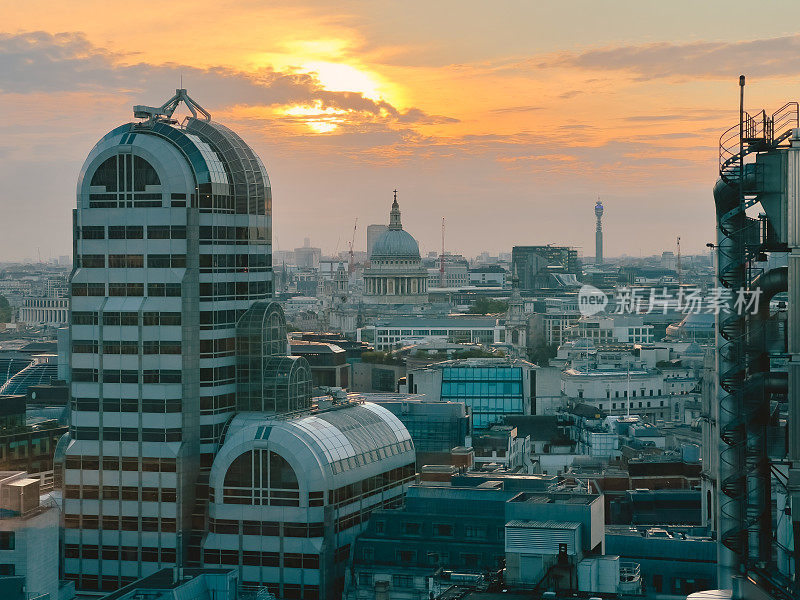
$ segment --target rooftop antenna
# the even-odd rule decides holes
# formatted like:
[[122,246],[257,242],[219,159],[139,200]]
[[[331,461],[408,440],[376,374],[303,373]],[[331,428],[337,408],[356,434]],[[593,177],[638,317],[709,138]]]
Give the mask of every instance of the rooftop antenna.
[[[211,119],[211,114],[202,107],[188,95],[187,90],[181,87],[180,89],[176,89],[175,95],[159,107],[154,107],[143,105],[134,105],[133,110],[135,118],[145,119],[150,122],[160,119],[171,119],[174,112],[180,103],[183,102],[192,114],[193,118],[198,118],[198,112],[202,114],[203,118],[209,122]],[[181,86],[182,84],[182,73],[181,75]]]

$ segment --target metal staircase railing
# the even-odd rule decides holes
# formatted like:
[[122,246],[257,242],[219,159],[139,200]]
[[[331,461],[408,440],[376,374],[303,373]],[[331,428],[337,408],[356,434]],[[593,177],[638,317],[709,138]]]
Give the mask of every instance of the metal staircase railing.
[[[720,453],[720,463],[728,475],[720,481],[720,490],[724,496],[719,503],[721,515],[737,525],[719,533],[723,545],[742,557],[742,563],[750,564],[748,553],[748,539],[754,528],[758,528],[761,516],[748,502],[748,493],[760,475],[760,455],[747,439],[748,425],[756,417],[761,405],[753,391],[746,389],[748,357],[747,323],[744,315],[731,311],[720,313],[718,321],[720,370],[719,385],[725,393],[719,397],[720,425],[719,436],[726,446]],[[744,212],[757,201],[758,183],[746,175],[745,158],[750,154],[771,150],[783,144],[800,124],[797,102],[790,102],[768,116],[764,110],[752,116],[742,111],[741,121],[719,136],[719,175],[735,202],[717,219],[720,232],[727,240],[719,244],[718,277],[720,284],[732,294],[749,287],[750,281],[747,267],[755,252],[750,239],[751,220]]]

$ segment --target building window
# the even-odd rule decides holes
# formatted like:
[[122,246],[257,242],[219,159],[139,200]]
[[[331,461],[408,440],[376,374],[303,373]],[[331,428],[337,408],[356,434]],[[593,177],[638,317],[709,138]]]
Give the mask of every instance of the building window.
[[453,532],[453,526],[450,524],[433,524],[433,532],[434,536],[452,536]]
[[400,589],[405,588],[413,588],[413,576],[409,575],[393,575],[392,580],[392,587]]
[[484,526],[465,525],[465,537],[470,538],[478,538],[482,539],[486,538],[486,530]]
[[0,550],[11,550],[15,549],[15,532],[11,531],[0,531]]
[[421,524],[417,522],[407,522],[403,524],[403,533],[407,535],[419,535],[421,528]]
[[410,550],[398,550],[396,557],[400,563],[409,564],[409,565],[416,562],[416,551]]
[[12,563],[6,563],[4,564],[0,564],[0,576],[15,576],[15,565]]

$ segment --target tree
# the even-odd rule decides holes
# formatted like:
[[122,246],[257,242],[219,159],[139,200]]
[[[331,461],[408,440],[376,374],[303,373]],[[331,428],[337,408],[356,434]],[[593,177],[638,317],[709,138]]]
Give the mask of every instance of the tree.
[[6,323],[11,321],[12,317],[12,309],[8,301],[4,296],[0,295],[0,323]]
[[468,312],[471,314],[493,314],[506,312],[508,308],[508,303],[504,301],[490,298],[480,298],[471,306]]
[[387,352],[378,350],[376,351],[372,351],[362,352],[361,359],[364,362],[369,363],[393,365],[401,365],[403,364],[402,360],[396,357],[391,352]]
[[554,344],[549,345],[547,344],[542,344],[528,350],[528,356],[530,361],[540,366],[548,366],[550,359],[555,358],[557,354],[558,346]]

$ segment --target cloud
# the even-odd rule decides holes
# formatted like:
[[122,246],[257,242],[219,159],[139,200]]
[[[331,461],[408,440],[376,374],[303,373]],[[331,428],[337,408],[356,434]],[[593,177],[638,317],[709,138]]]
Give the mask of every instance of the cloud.
[[166,97],[165,92],[175,88],[182,78],[190,92],[211,108],[241,105],[273,107],[289,105],[308,105],[347,111],[351,116],[412,124],[451,122],[457,121],[449,117],[429,115],[416,107],[402,111],[387,101],[370,99],[357,92],[325,90],[313,74],[279,71],[267,68],[248,73],[225,67],[200,68],[172,63],[158,65],[128,62],[135,56],[112,52],[91,43],[83,33],[75,32],[54,34],[39,31],[17,34],[0,33],[0,93],[34,94],[84,91],[114,94],[124,93],[137,99]]
[[498,114],[519,113],[526,112],[530,112],[543,110],[546,108],[543,106],[529,105],[523,105],[521,106],[515,106],[498,108],[489,110],[491,113]]
[[625,45],[594,49],[581,52],[565,52],[552,55],[539,63],[539,67],[575,67],[583,69],[604,71],[613,70],[628,71],[641,80],[680,76],[717,79],[734,77],[742,73],[763,77],[789,76],[800,73],[800,35],[788,36],[728,43],[724,42],[696,42],[677,44],[664,42],[639,45]]

